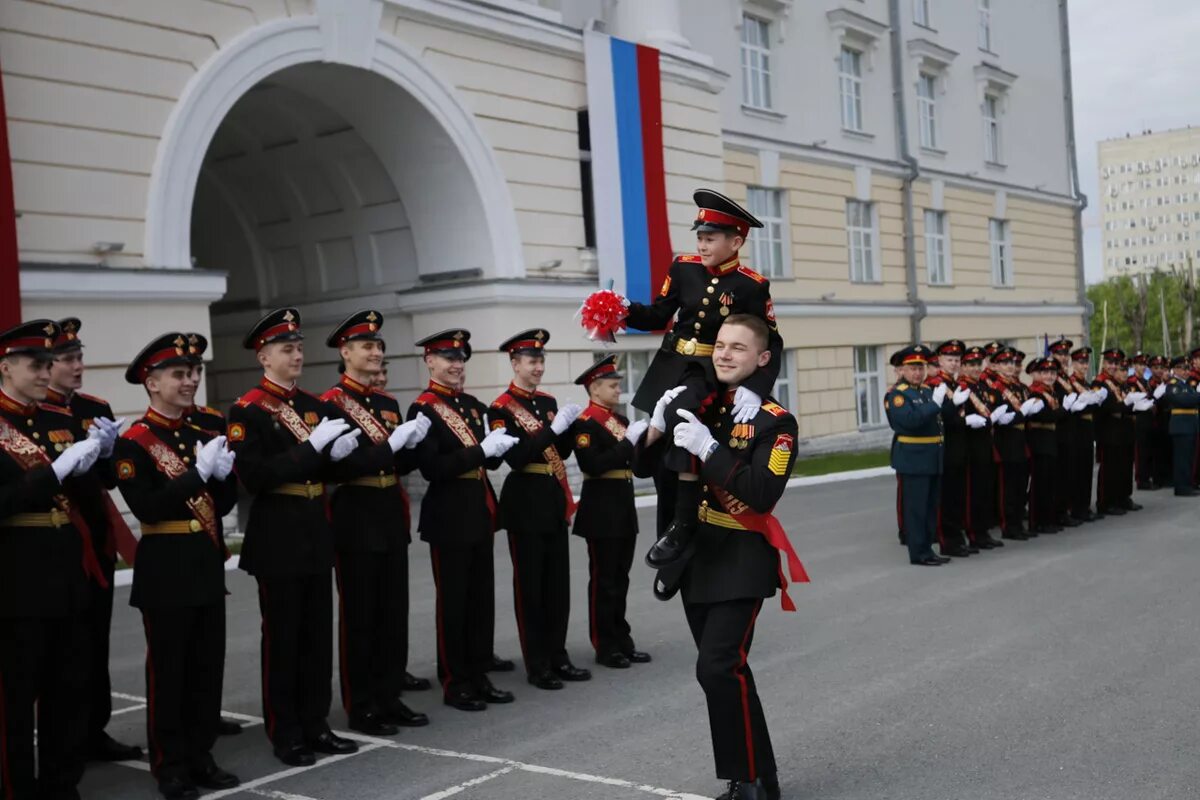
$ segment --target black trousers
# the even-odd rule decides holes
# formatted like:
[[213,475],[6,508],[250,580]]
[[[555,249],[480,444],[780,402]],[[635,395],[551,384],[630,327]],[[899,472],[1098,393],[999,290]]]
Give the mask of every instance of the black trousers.
[[1164,428],[1157,428],[1152,431],[1151,437],[1152,453],[1152,477],[1159,486],[1166,486],[1173,482],[1173,458],[1174,446],[1169,432]]
[[1073,483],[1071,472],[1077,458],[1075,451],[1079,444],[1076,427],[1072,425],[1067,428],[1066,435],[1060,432],[1056,441],[1058,472],[1055,477],[1054,488],[1054,514],[1056,518],[1063,518],[1071,513]]
[[1126,506],[1130,501],[1133,489],[1133,446],[1124,444],[1116,445],[1097,445],[1100,466],[1097,481],[1097,510],[1102,511],[1113,506]]
[[[76,789],[84,770],[87,736],[89,677],[88,667],[89,621],[83,612],[67,617],[39,618],[0,618],[0,796],[7,800],[43,800],[77,798]],[[34,722],[37,726],[37,753],[35,770]]]
[[532,676],[569,662],[565,646],[570,608],[570,576],[568,535],[565,524],[557,530],[548,532],[508,530],[508,544],[513,566],[514,607],[523,657],[527,673]]
[[753,675],[747,660],[751,648],[756,619],[763,603],[763,599],[751,598],[708,604],[684,604],[687,620],[697,647],[696,677],[706,696],[716,772],[718,779],[753,781],[760,776],[776,774],[776,765],[767,725]]
[[491,662],[494,642],[494,571],[492,541],[490,536],[482,542],[458,545],[430,545],[432,566],[437,595],[436,619],[438,656],[437,661],[438,678],[446,695],[459,692],[474,693],[486,679],[486,672]]
[[1057,508],[1056,489],[1058,462],[1057,456],[1034,454],[1031,460],[1032,472],[1029,491],[1029,514],[1030,526],[1054,525],[1057,517]]
[[966,462],[959,464],[946,464],[942,477],[937,525],[937,536],[940,547],[961,547],[964,543],[964,519],[966,503]]
[[202,768],[211,763],[211,751],[216,740],[222,695],[226,628],[224,600],[197,607],[142,608],[143,623],[147,644],[145,671],[148,698],[147,729],[151,770],[159,780],[186,776],[190,770]]
[[936,531],[940,492],[941,475],[918,475],[897,473],[901,497],[902,530],[909,552],[910,560],[916,560],[933,555],[932,544]]
[[974,543],[996,525],[994,513],[996,490],[996,466],[990,454],[986,456],[972,457],[968,463],[966,478],[967,483],[965,495],[967,499],[967,506],[964,517],[969,540]]
[[678,489],[678,472],[671,470],[660,464],[654,471],[653,479],[658,500],[656,508],[656,538],[662,537],[674,519],[676,500]]
[[109,672],[111,623],[114,593],[113,581],[115,568],[115,562],[103,554],[98,554],[98,562],[106,578],[107,588],[103,588],[94,582],[89,584],[90,596],[88,612],[90,639],[88,708],[88,737],[93,741],[101,737],[111,717],[112,706],[111,681]]
[[341,699],[347,714],[384,711],[402,694],[408,655],[408,624],[409,606],[407,546],[402,545],[386,552],[346,551],[338,554],[336,574],[339,603],[339,664]]
[[1071,512],[1073,516],[1084,517],[1089,513],[1092,502],[1092,488],[1095,471],[1096,450],[1094,440],[1089,436],[1079,440],[1073,450],[1074,463],[1070,466],[1071,494]]
[[332,601],[328,573],[314,575],[281,577],[258,577],[259,597],[262,620],[261,660],[263,704],[267,735],[277,747],[286,747],[328,730],[327,718],[331,700],[332,651],[330,637],[332,622]]
[[1153,476],[1152,419],[1149,412],[1135,414],[1134,472],[1137,484],[1141,485],[1150,482]]
[[1172,459],[1173,483],[1175,491],[1187,491],[1192,487],[1193,465],[1196,435],[1191,433],[1180,435],[1171,435],[1173,450]]
[[626,618],[626,604],[630,581],[629,577],[637,540],[635,535],[617,538],[591,539],[587,540],[589,559],[589,580],[588,587],[590,640],[597,656],[602,656],[614,653],[630,653],[634,648],[630,626]]
[[1019,461],[1002,461],[998,468],[998,496],[997,507],[1000,515],[999,524],[1004,533],[1018,533],[1024,531],[1024,519],[1027,499],[1029,476],[1029,468],[1027,460]]

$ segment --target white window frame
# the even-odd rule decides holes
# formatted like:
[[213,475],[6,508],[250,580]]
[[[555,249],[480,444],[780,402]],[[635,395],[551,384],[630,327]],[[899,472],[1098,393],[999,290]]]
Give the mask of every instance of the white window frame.
[[796,379],[795,358],[793,349],[782,350],[782,356],[779,375],[773,387],[771,394],[782,406],[795,415],[797,411],[796,392],[795,394]]
[[751,267],[771,279],[790,277],[790,233],[788,219],[788,199],[785,190],[775,188],[752,186],[747,188],[747,209],[764,224],[762,229],[751,229],[750,235],[751,255]]
[[863,83],[862,77],[864,53],[854,48],[844,45],[840,49],[838,64],[839,90],[842,129],[863,134],[863,101],[862,97]]
[[924,148],[935,150],[939,149],[938,121],[937,112],[937,100],[938,76],[926,72],[918,73],[917,90],[919,130],[920,145]]
[[927,208],[924,212],[924,229],[927,281],[930,286],[952,286],[952,275],[948,216],[945,211]]
[[987,52],[994,52],[994,40],[992,22],[991,0],[978,0],[978,48]]
[[741,62],[743,93],[743,102],[747,107],[764,110],[772,110],[770,37],[771,33],[771,21],[749,14],[743,14],[741,30]]
[[994,218],[989,218],[989,247],[991,262],[992,284],[994,288],[1010,288],[1015,287],[1011,238],[1011,228],[1009,220]]
[[[881,283],[881,271],[879,261],[879,244],[877,206],[872,202],[851,199],[846,201],[846,224],[848,247],[848,262],[851,283]],[[865,226],[863,222],[864,212],[867,219]]]
[[[637,389],[644,377],[649,365],[657,351],[652,349],[625,351],[619,354],[618,365],[623,376],[620,383],[622,392],[622,404],[623,408],[619,409],[631,422],[640,419],[649,419],[649,414],[633,406],[632,401]],[[609,355],[612,351],[606,352],[601,351],[593,354],[596,359]]]
[[913,19],[915,24],[928,28],[931,28],[931,0],[913,0]]
[[884,355],[882,346],[854,346],[852,362],[853,383],[856,411],[856,422],[859,430],[863,430],[881,427],[887,423],[883,407],[886,383],[883,374]]
[[989,92],[984,95],[982,107],[984,142],[984,158],[986,162],[994,164],[1003,164],[1003,139],[1001,125],[1002,102],[999,96]]

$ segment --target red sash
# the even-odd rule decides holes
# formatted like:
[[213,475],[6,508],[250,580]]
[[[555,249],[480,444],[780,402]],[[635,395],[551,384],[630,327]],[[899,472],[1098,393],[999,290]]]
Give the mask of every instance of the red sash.
[[[810,579],[781,524],[773,514],[755,512],[723,488],[709,484],[717,499],[729,514],[748,530],[759,533],[786,558],[789,573],[792,580],[799,583],[809,583]],[[779,583],[781,592],[781,606],[784,611],[796,611],[796,607],[787,590],[788,582],[781,560],[778,570]]]
[[241,400],[263,409],[292,434],[300,442],[306,442],[312,431],[292,406],[282,403],[273,395],[260,388],[256,387],[245,394]]
[[[26,471],[51,464],[51,460],[35,443],[16,428],[5,418],[0,415],[0,450],[10,456],[22,469]],[[108,588],[108,583],[101,569],[93,548],[91,533],[86,521],[63,492],[53,495],[53,502],[58,509],[66,514],[83,541],[82,567],[85,574],[103,588]]]
[[[429,400],[423,406],[432,409],[455,435],[465,447],[473,447],[479,444],[469,425],[435,393],[429,392],[424,395]],[[486,470],[483,466],[479,467],[480,479],[484,486],[485,498],[494,531],[497,518],[496,502],[486,475]]]
[[[321,397],[345,412],[358,427],[362,429],[374,444],[378,445],[388,440],[389,434],[385,426],[366,408],[348,393],[337,386]],[[406,517],[410,515],[410,502],[408,496],[401,483],[397,482],[397,486],[404,506]]]
[[580,419],[591,419],[601,424],[603,428],[619,441],[624,439],[626,432],[626,428],[616,417],[612,411],[593,403],[580,415]]
[[[138,443],[154,462],[157,469],[170,479],[175,479],[186,473],[189,468],[169,446],[161,441],[148,426],[140,422],[134,424],[126,435],[127,438]],[[215,546],[222,550],[226,559],[230,556],[229,551],[221,542],[216,511],[216,504],[211,494],[207,489],[203,489],[185,502],[187,506]]]
[[[544,456],[563,492],[566,501],[565,516],[568,523],[575,512],[576,506],[571,489],[568,482],[566,468],[564,462],[553,444],[543,451]],[[524,431],[532,436],[540,432],[544,427],[541,421],[513,399],[509,397],[503,408],[511,413],[515,421]]]

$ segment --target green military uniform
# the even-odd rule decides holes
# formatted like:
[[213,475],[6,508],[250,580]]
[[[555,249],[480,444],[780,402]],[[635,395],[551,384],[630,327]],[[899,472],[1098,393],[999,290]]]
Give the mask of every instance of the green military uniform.
[[[1166,381],[1166,391],[1160,401],[1168,417],[1168,432],[1172,442],[1172,470],[1175,495],[1194,496],[1200,494],[1192,487],[1195,441],[1200,429],[1200,392],[1192,380],[1171,375]],[[1179,366],[1184,366],[1185,360],[1181,358]]]

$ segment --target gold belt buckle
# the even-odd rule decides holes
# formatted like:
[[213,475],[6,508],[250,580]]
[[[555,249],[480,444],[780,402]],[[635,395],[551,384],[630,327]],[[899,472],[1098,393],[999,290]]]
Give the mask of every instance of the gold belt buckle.
[[188,524],[189,530],[194,533],[200,532],[202,530],[202,526],[200,522],[195,519],[191,519]]
[[69,523],[69,515],[59,509],[55,508],[51,510],[49,515],[51,523],[54,527],[62,527]]
[[684,342],[682,350],[683,354],[691,356],[695,354],[697,347],[697,342],[694,338]]

